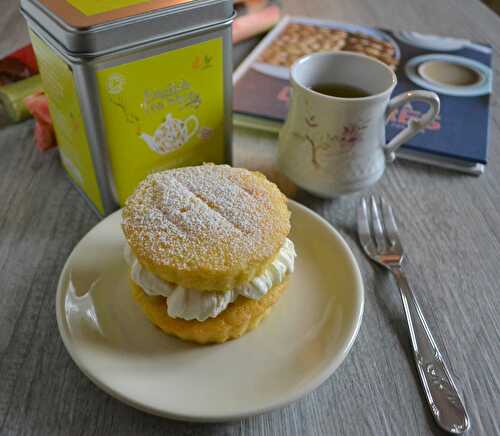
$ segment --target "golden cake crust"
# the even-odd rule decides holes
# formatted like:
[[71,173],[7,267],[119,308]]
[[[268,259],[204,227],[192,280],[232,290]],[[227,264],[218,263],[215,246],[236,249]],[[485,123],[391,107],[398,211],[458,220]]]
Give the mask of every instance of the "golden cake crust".
[[238,338],[255,328],[270,312],[272,307],[285,291],[288,281],[288,275],[283,282],[273,287],[260,300],[253,300],[240,296],[215,318],[211,318],[202,322],[194,320],[190,321],[172,318],[167,313],[167,299],[161,296],[155,297],[149,296],[136,284],[130,280],[134,299],[141,308],[149,320],[164,332],[184,340],[201,344],[216,343],[222,343],[228,340]]
[[267,268],[277,254],[290,230],[290,213],[286,204],[286,198],[273,183],[269,182],[262,174],[224,165],[207,164],[202,166],[182,168],[153,174],[146,178],[127,201],[123,213],[122,228],[133,252],[144,267],[164,280],[203,291],[224,291],[248,282]]

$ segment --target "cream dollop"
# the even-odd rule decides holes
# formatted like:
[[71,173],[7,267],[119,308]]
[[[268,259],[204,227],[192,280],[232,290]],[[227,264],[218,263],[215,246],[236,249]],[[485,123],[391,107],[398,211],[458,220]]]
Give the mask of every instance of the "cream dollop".
[[154,296],[163,296],[167,298],[167,312],[170,317],[182,319],[204,321],[209,318],[216,318],[230,303],[234,302],[239,295],[252,299],[257,300],[264,296],[272,287],[282,282],[287,273],[293,272],[296,254],[293,241],[286,239],[277,256],[269,267],[265,270],[263,274],[253,279],[248,283],[231,290],[224,292],[201,291],[194,289],[188,289],[163,280],[142,266],[133,253],[128,244],[126,243],[124,257],[131,269],[131,279],[149,295]]
[[287,238],[284,243],[279,252],[278,255],[269,267],[265,270],[263,274],[252,279],[249,283],[239,286],[235,290],[238,294],[254,300],[258,300],[268,292],[273,286],[282,282],[287,274],[293,272],[294,268],[294,262],[296,254],[293,242]]

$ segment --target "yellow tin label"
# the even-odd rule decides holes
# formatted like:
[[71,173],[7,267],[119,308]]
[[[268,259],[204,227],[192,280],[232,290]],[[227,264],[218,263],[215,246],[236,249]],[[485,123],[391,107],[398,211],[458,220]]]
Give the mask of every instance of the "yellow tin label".
[[81,114],[79,101],[72,71],[68,65],[38,37],[34,33],[30,32],[33,45],[35,51],[44,89],[49,101],[49,108],[55,131],[62,163],[71,178],[85,193],[93,203],[102,215],[104,210],[87,139],[84,122]]
[[222,38],[216,38],[204,42],[103,70],[97,73],[98,84],[114,183],[120,204],[131,194],[139,182],[152,172],[181,166],[196,165],[206,162],[222,163],[225,159],[224,134],[224,87]]
[[82,13],[87,16],[91,16],[103,13],[109,12],[138,4],[147,3],[151,0],[67,0],[69,4],[70,4],[77,9]]

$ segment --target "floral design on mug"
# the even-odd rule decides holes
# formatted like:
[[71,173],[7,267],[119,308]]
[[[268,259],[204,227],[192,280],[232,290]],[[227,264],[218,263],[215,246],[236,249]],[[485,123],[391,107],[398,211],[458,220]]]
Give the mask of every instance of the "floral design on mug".
[[348,124],[343,126],[342,131],[340,137],[334,136],[332,137],[332,141],[338,142],[339,146],[342,151],[348,151],[352,149],[356,144],[363,140],[363,132],[367,127],[367,122],[358,121],[358,122]]
[[327,145],[324,143],[318,143],[308,134],[307,134],[303,137],[299,134],[296,133],[294,134],[302,139],[304,139],[310,144],[312,153],[312,163],[315,168],[319,168],[320,167],[318,159],[318,151],[321,149],[326,149]]
[[340,132],[333,134],[321,132],[317,133],[314,129],[319,126],[314,115],[309,115],[304,118],[305,123],[311,130],[307,133],[303,134],[296,131],[292,132],[294,136],[308,143],[311,148],[311,162],[316,169],[320,169],[321,154],[322,152],[327,155],[331,155],[340,152],[350,152],[358,143],[364,139],[364,130],[367,128],[369,120],[364,121],[360,120],[343,125]]
[[317,120],[316,122],[316,117],[313,115],[310,116],[305,118],[305,122],[308,127],[313,128],[318,127]]
[[306,125],[310,128],[315,128],[319,126],[317,122],[317,120],[316,116],[311,110],[311,104],[309,99],[304,99],[305,115],[305,116],[304,120]]

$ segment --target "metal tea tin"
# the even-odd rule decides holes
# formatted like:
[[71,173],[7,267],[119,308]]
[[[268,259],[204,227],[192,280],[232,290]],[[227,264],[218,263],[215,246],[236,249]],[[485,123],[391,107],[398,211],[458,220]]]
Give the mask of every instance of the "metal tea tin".
[[58,141],[62,163],[73,182],[102,216],[108,214],[120,206],[145,176],[153,171],[208,162],[231,162],[232,65],[231,52],[231,25],[233,18],[232,0],[21,0],[21,11],[27,20]]

